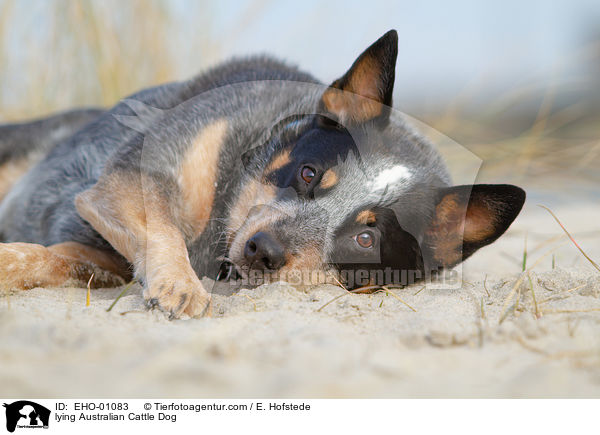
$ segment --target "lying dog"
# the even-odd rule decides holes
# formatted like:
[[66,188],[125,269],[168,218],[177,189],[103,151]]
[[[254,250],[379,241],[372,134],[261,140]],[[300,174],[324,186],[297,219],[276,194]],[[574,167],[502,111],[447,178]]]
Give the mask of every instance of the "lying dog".
[[0,282],[3,287],[20,288],[61,285],[72,279],[86,282],[94,273],[93,286],[117,286],[134,276],[142,283],[148,305],[159,307],[175,318],[184,313],[194,317],[208,313],[211,298],[198,279],[203,276],[224,278],[237,274],[253,285],[281,279],[313,285],[331,276],[351,289],[367,285],[406,284],[454,266],[503,234],[521,210],[526,195],[522,189],[509,185],[452,186],[445,164],[427,141],[409,129],[391,108],[397,50],[397,33],[391,30],[360,55],[345,75],[327,88],[305,73],[273,59],[261,57],[227,62],[186,82],[174,83],[141,91],[106,111],[76,111],[32,123],[0,127],[0,234]]

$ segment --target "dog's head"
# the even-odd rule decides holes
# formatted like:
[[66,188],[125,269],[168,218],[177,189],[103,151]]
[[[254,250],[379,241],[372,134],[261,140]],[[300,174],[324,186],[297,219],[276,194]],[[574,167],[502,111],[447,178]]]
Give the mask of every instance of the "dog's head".
[[228,226],[228,258],[254,284],[275,280],[284,280],[300,284],[312,284],[326,281],[333,275],[351,289],[370,284],[406,284],[425,277],[432,271],[452,267],[503,234],[521,210],[525,197],[524,191],[512,185],[477,185],[451,186],[445,166],[438,155],[428,143],[391,115],[391,109],[397,51],[397,33],[391,30],[360,55],[348,71],[321,94],[313,115],[290,118],[279,124],[263,150],[249,157],[255,167],[248,178],[240,195],[231,207]]

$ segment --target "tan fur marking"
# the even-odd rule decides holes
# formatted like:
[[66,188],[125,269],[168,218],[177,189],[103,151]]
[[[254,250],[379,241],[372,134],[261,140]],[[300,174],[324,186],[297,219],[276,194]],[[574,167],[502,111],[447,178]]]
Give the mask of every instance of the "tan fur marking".
[[253,179],[245,183],[240,194],[231,208],[229,213],[228,230],[228,245],[229,247],[235,238],[237,233],[246,222],[249,214],[253,207],[270,204],[275,198],[277,189],[273,186],[265,184]]
[[212,210],[215,192],[215,183],[217,182],[218,164],[219,155],[226,136],[228,125],[226,120],[222,119],[215,122],[202,129],[184,156],[182,165],[179,169],[178,181],[182,194],[182,207],[183,217],[187,224],[193,228],[195,238],[204,231]]
[[110,254],[73,242],[69,242],[47,247],[38,244],[22,243],[12,243],[0,244],[0,288],[11,289],[28,289],[36,287],[62,286],[66,284],[85,285],[93,273],[94,277],[90,284],[92,288],[105,287],[113,287],[123,285],[128,274]]
[[317,270],[322,269],[323,265],[322,253],[318,246],[309,245],[302,248],[301,253],[293,256],[290,256],[284,267],[280,270],[284,272],[292,270]]
[[372,224],[376,222],[376,216],[374,212],[370,210],[364,210],[357,214],[356,222],[364,225],[368,224]]
[[336,172],[331,169],[328,169],[324,174],[320,182],[320,186],[327,189],[332,187],[336,185],[337,184],[339,180],[337,175]]
[[435,218],[428,233],[434,242],[435,250],[434,258],[446,265],[453,265],[462,260],[461,249],[464,243],[478,243],[494,235],[495,229],[493,214],[485,205],[478,205],[470,204],[467,210],[459,202],[459,197],[455,194],[445,196],[436,209]]
[[25,158],[14,161],[7,162],[0,167],[0,201],[5,197],[12,187],[18,180],[38,159]]
[[434,258],[438,261],[444,266],[448,267],[457,263],[461,261],[462,257],[461,246],[462,248],[462,240],[455,235],[453,235],[445,239],[439,239],[436,244]]
[[132,277],[128,265],[119,257],[108,251],[103,251],[75,242],[65,242],[53,245],[48,247],[48,250],[56,254],[75,259],[84,262],[92,263],[107,271],[111,272],[125,279],[131,279]]
[[103,176],[95,186],[77,196],[75,204],[79,214],[91,224],[101,235],[135,267],[137,275],[145,278],[147,285],[144,295],[147,300],[156,301],[161,308],[177,318],[184,312],[191,316],[204,315],[210,312],[210,298],[190,265],[187,249],[182,232],[177,228],[171,215],[169,202],[161,194],[151,179],[122,173],[111,173]]
[[380,97],[377,87],[377,79],[380,67],[377,60],[368,56],[360,60],[358,64],[353,66],[348,82],[341,88],[335,84],[324,92],[322,100],[328,111],[338,116],[341,121],[364,122],[381,115],[384,106],[378,101]]
[[146,210],[140,177],[136,177],[130,174],[118,174],[114,173],[101,177],[97,184],[90,189],[79,194],[75,199],[75,205],[80,216],[91,224],[109,243],[131,263],[135,263],[137,253],[139,249],[137,237],[146,233]]
[[280,169],[286,165],[291,162],[290,154],[292,150],[288,149],[285,149],[274,158],[268,166],[265,172],[268,174]]
[[464,208],[459,206],[458,199],[458,195],[452,194],[443,198],[441,202],[437,205],[434,219],[430,228],[428,234],[432,240],[434,248],[434,258],[445,266],[453,265],[460,261],[462,257],[461,249],[463,240],[464,222],[462,215],[465,213]]
[[346,90],[370,99],[375,100],[379,99],[379,91],[377,88],[377,78],[379,75],[380,66],[378,61],[374,59],[370,56],[366,56],[360,60],[359,64],[354,67],[354,71],[350,78],[348,86]]
[[322,99],[328,111],[336,115],[342,123],[349,122],[364,122],[379,116],[382,112],[382,104],[376,101],[348,91],[343,91],[338,89],[330,88],[323,94]]
[[336,284],[332,276],[324,266],[321,252],[318,246],[309,245],[302,248],[302,252],[296,255],[286,254],[286,264],[280,270],[270,273],[265,273],[264,278],[266,282],[273,282],[279,280],[285,281],[298,287],[303,288],[314,285],[327,283],[332,284]]
[[495,215],[486,207],[484,205],[478,206],[471,205],[467,211],[463,237],[465,242],[480,242],[494,235],[495,233]]

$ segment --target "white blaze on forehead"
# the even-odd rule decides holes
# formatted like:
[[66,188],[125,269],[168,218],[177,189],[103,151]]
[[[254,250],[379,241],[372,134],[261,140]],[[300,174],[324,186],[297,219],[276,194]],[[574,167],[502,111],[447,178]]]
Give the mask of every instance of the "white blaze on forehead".
[[385,189],[387,186],[392,185],[409,180],[413,173],[406,167],[402,165],[394,165],[396,166],[382,170],[371,182],[371,191],[379,191]]

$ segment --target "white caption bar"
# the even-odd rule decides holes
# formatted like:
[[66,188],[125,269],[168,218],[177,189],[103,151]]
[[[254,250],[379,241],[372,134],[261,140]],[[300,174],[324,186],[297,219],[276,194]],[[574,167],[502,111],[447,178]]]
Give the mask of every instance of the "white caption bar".
[[584,433],[597,426],[594,420],[598,404],[597,400],[370,400],[341,399],[299,400],[265,399],[77,399],[56,400],[48,399],[4,399],[0,433],[14,433],[18,435],[71,434],[127,434],[204,433],[213,429],[219,433],[262,434],[278,433],[312,435],[306,432],[354,434],[385,433],[504,434],[516,430],[520,433]]

